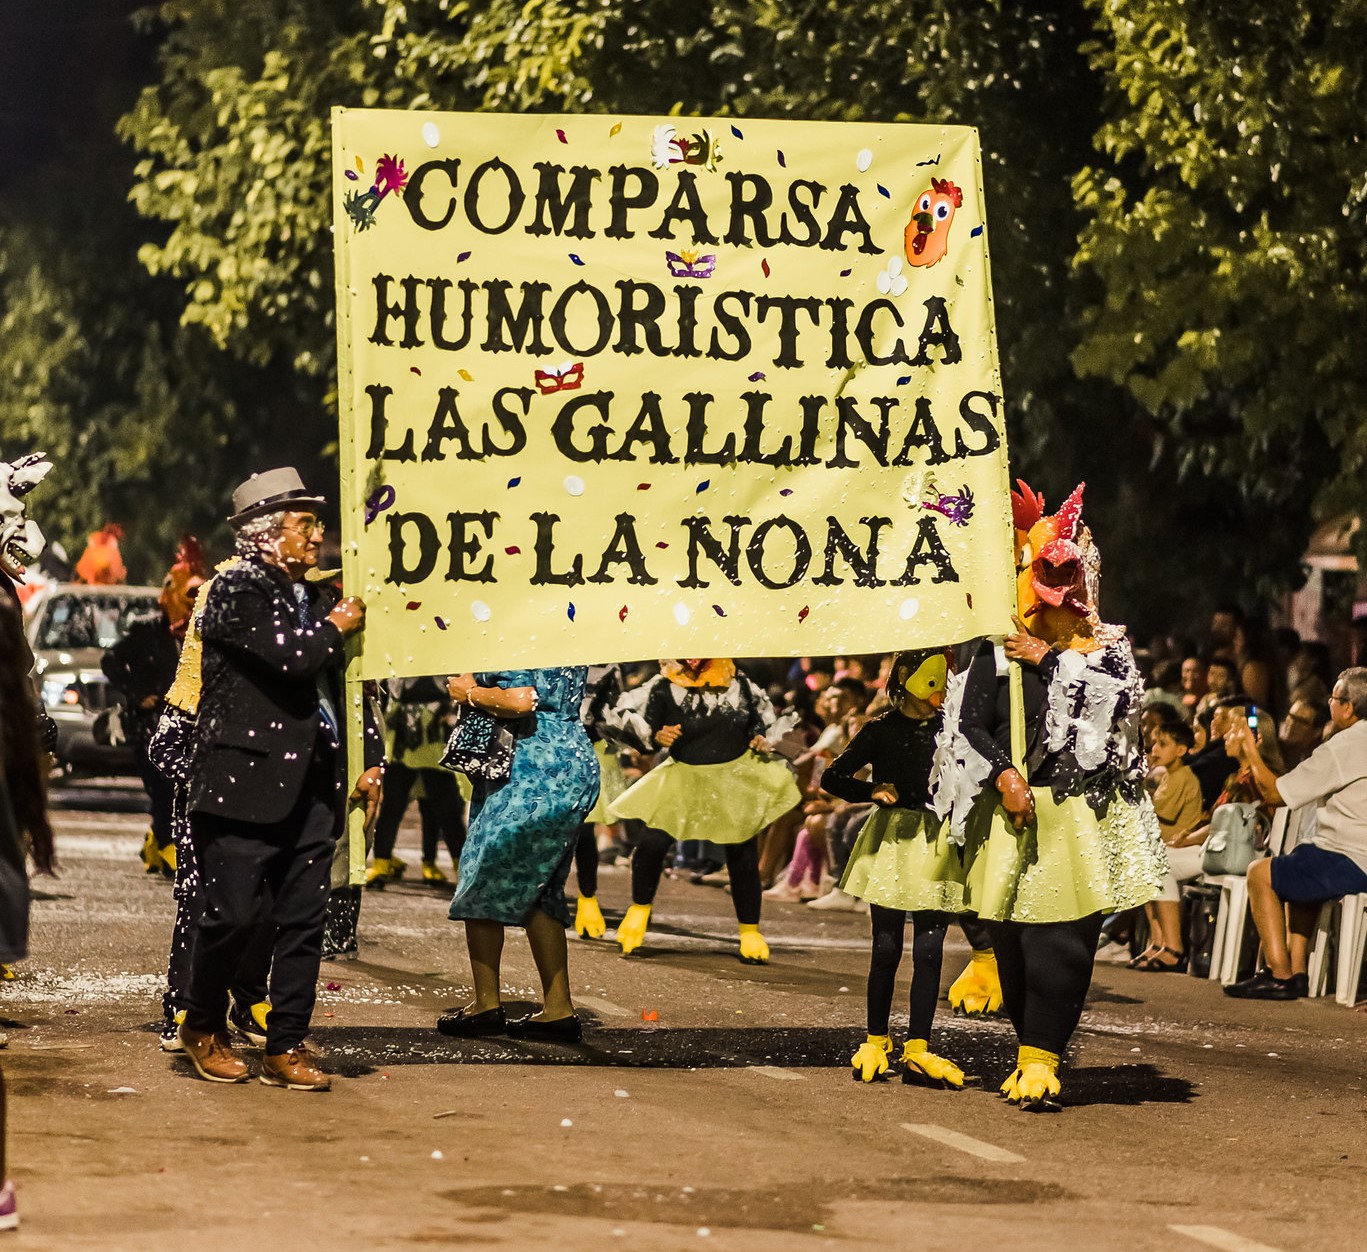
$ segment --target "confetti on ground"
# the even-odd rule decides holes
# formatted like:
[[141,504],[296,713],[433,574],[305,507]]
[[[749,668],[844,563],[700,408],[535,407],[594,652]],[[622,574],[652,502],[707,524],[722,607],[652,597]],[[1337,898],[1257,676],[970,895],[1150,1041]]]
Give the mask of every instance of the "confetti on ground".
[[659,1015],[658,1011],[652,1010],[642,1010],[641,1017],[643,1021],[654,1022],[659,1020]]
[[563,1128],[570,1128],[574,1125],[571,1119],[566,1118],[561,1120],[560,1125]]
[[328,991],[337,991],[342,989],[342,984],[334,981],[330,981],[325,984],[325,989]]

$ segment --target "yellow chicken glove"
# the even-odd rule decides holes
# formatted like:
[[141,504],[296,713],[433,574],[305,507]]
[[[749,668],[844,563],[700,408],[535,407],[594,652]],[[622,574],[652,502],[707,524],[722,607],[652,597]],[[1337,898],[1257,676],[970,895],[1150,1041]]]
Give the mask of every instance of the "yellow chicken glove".
[[882,1077],[889,1068],[888,1056],[893,1048],[890,1036],[870,1034],[850,1059],[854,1080],[870,1083]]
[[580,896],[577,901],[574,925],[574,930],[580,937],[592,939],[602,938],[606,931],[606,923],[596,898]]
[[1018,1050],[1017,1068],[1003,1085],[1001,1091],[1008,1101],[1029,1112],[1057,1112],[1061,1106],[1057,1099],[1062,1089],[1057,1074],[1060,1056],[1042,1049],[1021,1046]]
[[963,1088],[965,1077],[962,1070],[952,1062],[929,1052],[927,1040],[916,1039],[907,1041],[900,1059],[904,1067],[902,1080],[907,1084],[958,1090]]
[[969,1016],[991,1015],[1001,1011],[1002,997],[995,956],[992,949],[972,951],[970,963],[950,987],[947,998],[954,1012]]
[[763,964],[768,962],[770,957],[769,947],[761,935],[757,924],[739,924],[740,943],[739,958],[745,964]]
[[652,905],[631,904],[617,928],[617,942],[623,955],[628,955],[642,946],[646,933],[651,913]]

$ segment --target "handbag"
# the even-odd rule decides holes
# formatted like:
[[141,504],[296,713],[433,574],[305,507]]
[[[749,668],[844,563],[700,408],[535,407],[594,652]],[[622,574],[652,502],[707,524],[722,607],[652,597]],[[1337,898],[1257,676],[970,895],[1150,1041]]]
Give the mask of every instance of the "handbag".
[[456,723],[440,762],[443,767],[464,774],[473,781],[478,780],[492,786],[500,785],[508,780],[511,773],[516,737],[512,727],[486,712],[463,705],[456,708]]
[[1269,823],[1260,806],[1251,803],[1229,802],[1216,807],[1212,814],[1209,834],[1203,846],[1202,870],[1207,875],[1245,875],[1250,864],[1257,858],[1260,843],[1265,846]]

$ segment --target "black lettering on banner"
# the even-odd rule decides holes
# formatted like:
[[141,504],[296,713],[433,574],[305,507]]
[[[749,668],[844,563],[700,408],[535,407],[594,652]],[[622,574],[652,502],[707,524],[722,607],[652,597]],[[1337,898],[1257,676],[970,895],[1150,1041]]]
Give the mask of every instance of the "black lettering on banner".
[[549,284],[538,282],[521,283],[522,301],[515,312],[509,299],[510,281],[495,278],[482,284],[487,293],[487,336],[482,346],[485,352],[523,351],[542,356],[550,351],[542,339],[543,298],[551,289]]
[[[477,512],[454,512],[447,514],[450,527],[449,564],[445,580],[454,582],[463,581],[490,583],[496,582],[493,572],[493,554],[486,555],[483,565],[476,569],[470,568],[468,562],[480,557],[483,541],[492,538],[493,525],[500,515],[491,511]],[[471,531],[472,526],[483,530],[483,537]]]
[[800,466],[816,465],[820,462],[815,450],[820,436],[821,416],[827,402],[827,397],[820,395],[802,396],[799,402],[802,412],[802,422],[799,441],[799,455],[793,463]]
[[777,466],[792,466],[792,435],[785,435],[779,448],[772,452],[764,452],[761,446],[765,427],[765,409],[773,397],[767,393],[756,391],[746,391],[739,397],[746,402],[747,410],[743,428],[744,442],[739,458],[744,463]]
[[464,298],[464,307],[461,319],[463,325],[458,338],[449,338],[446,333],[446,294],[452,285],[450,280],[442,278],[428,278],[427,283],[430,293],[430,330],[433,346],[447,351],[464,349],[470,341],[472,326],[472,298],[479,285],[468,279],[463,279],[457,284]]
[[876,350],[874,339],[873,320],[874,314],[881,310],[886,310],[899,330],[905,325],[894,303],[884,299],[875,299],[865,306],[860,315],[854,334],[864,358],[869,364],[882,365],[904,363],[909,361],[905,345],[900,337],[895,340],[889,355],[880,355]]
[[[632,239],[635,233],[628,228],[628,210],[647,208],[655,203],[659,190],[659,181],[653,171],[640,167],[630,167],[620,165],[609,168],[610,188],[609,198],[610,212],[610,221],[604,233],[609,239]],[[628,179],[636,179],[636,189],[628,192]]]
[[675,464],[678,460],[671,450],[669,432],[662,412],[660,394],[646,391],[641,397],[641,405],[635,420],[624,436],[623,441],[617,452],[610,455],[607,459],[626,461],[636,459],[634,449],[638,443],[648,444],[653,448],[649,459],[651,464]]
[[830,345],[830,353],[826,361],[826,367],[836,369],[850,369],[854,365],[848,351],[848,342],[849,334],[848,323],[849,315],[854,306],[854,302],[847,298],[836,297],[827,299],[825,303],[831,311]]
[[892,463],[895,466],[909,466],[913,464],[913,451],[921,447],[927,450],[926,464],[932,466],[946,463],[950,458],[944,449],[942,437],[933,416],[931,404],[928,397],[918,396],[915,402],[913,420],[905,436],[902,448]]
[[[577,395],[562,405],[552,426],[552,436],[557,448],[567,459],[578,462],[598,462],[607,459],[606,449],[608,437],[611,433],[608,417],[614,392],[592,392]],[[580,409],[596,408],[599,423],[582,433],[587,436],[587,447],[575,442],[575,419]]]
[[[663,345],[659,323],[665,312],[666,304],[663,292],[656,284],[622,280],[615,284],[620,296],[620,306],[618,320],[618,337],[612,351],[624,355],[635,355],[643,350],[637,340],[638,331],[643,335],[651,353],[658,357],[667,355],[668,351]],[[643,306],[637,307],[636,298],[639,293],[644,297]]]
[[[465,216],[470,223],[485,234],[497,235],[505,232],[513,225],[520,213],[526,197],[516,172],[512,166],[496,157],[477,166],[472,173],[464,195]],[[507,206],[504,220],[496,225],[486,224],[481,214],[481,190],[487,177],[494,173],[500,174],[506,184]]]
[[387,398],[393,394],[393,388],[378,384],[368,384],[365,390],[371,401],[371,436],[366,455],[371,460],[389,460],[401,462],[411,462],[417,459],[414,442],[414,431],[409,428],[401,445],[397,448],[386,448],[388,425],[386,407]]
[[870,227],[859,205],[857,187],[844,183],[839,190],[839,199],[830,219],[826,234],[819,245],[822,250],[841,251],[844,247],[844,236],[850,233],[863,238],[858,250],[868,255],[877,255],[879,250],[872,240]]
[[714,401],[715,397],[708,393],[690,392],[683,397],[690,407],[686,426],[687,443],[684,464],[692,465],[705,464],[728,465],[736,461],[736,441],[734,433],[728,433],[721,446],[709,452],[704,446],[707,434],[707,420],[708,408]]
[[[392,584],[406,584],[422,582],[434,571],[440,548],[440,542],[436,527],[429,516],[419,512],[390,512],[385,515],[388,529],[389,569],[385,581]],[[416,532],[417,553],[411,563],[407,560],[409,544],[404,532],[407,526]]]
[[[827,189],[815,180],[797,179],[790,184],[788,191],[788,202],[796,223],[805,229],[805,235],[797,235],[790,226],[788,213],[783,213],[780,218],[779,237],[781,243],[795,246],[808,247],[818,245],[821,239],[821,227],[814,210],[819,206],[821,198]],[[810,192],[810,204],[800,200],[798,194],[800,190]]]
[[636,585],[654,585],[659,581],[648,572],[635,528],[635,518],[626,512],[616,515],[616,528],[610,541],[603,553],[599,569],[586,580],[592,583],[610,583],[615,580],[609,571],[611,566],[625,563],[631,572],[626,582]]
[[859,587],[874,588],[885,585],[886,581],[878,577],[876,568],[879,551],[879,533],[885,527],[891,525],[891,519],[886,517],[860,517],[859,522],[870,530],[867,550],[861,549],[844,529],[837,517],[827,516],[828,529],[824,555],[824,571],[812,580],[814,584],[826,586],[843,586],[844,579],[836,575],[834,566],[838,555],[848,564],[854,575],[854,584]]
[[448,440],[454,440],[458,443],[457,459],[470,460],[479,459],[479,455],[472,447],[468,430],[457,405],[458,389],[450,386],[439,388],[437,405],[430,423],[426,443],[421,458],[423,462],[444,461],[447,455],[444,445]]
[[570,169],[571,182],[567,191],[561,191],[560,178],[565,172],[564,167],[548,162],[537,162],[533,167],[540,175],[534,206],[533,219],[526,232],[537,237],[552,234],[580,239],[590,239],[595,234],[588,224],[593,180],[601,178],[601,172],[586,166],[575,166]]
[[[748,317],[753,296],[749,291],[728,291],[721,294],[714,302],[713,312],[719,326],[713,329],[707,355],[708,359],[739,360],[748,355],[751,347],[751,337],[741,317]],[[734,350],[724,351],[721,346],[719,336],[722,331],[732,336],[736,343]],[[730,309],[731,302],[738,303],[740,311],[739,316]]]
[[689,222],[693,242],[699,244],[714,244],[718,241],[711,231],[697,186],[696,174],[686,170],[679,173],[676,191],[657,228],[649,232],[650,237],[674,240],[673,224],[677,221]]
[[757,313],[759,322],[764,323],[769,312],[776,309],[780,312],[779,353],[772,361],[776,367],[793,368],[801,366],[802,362],[796,352],[798,335],[797,316],[799,311],[807,315],[814,326],[818,324],[821,302],[814,297],[804,298],[788,296],[760,296],[757,302]]
[[722,521],[731,528],[728,544],[725,548],[712,532],[710,518],[694,516],[682,519],[682,523],[689,532],[688,561],[688,575],[677,583],[681,588],[704,588],[711,585],[698,574],[699,556],[704,556],[717,567],[733,586],[740,586],[741,527],[750,525],[750,518],[728,514]]
[[948,365],[958,364],[962,358],[960,342],[950,323],[944,298],[936,296],[923,301],[928,314],[919,338],[918,353],[909,363],[915,366],[924,366],[933,364],[930,354],[930,348],[937,346],[942,349],[941,363]]
[[417,300],[417,289],[421,280],[411,275],[399,280],[404,294],[403,303],[389,303],[390,284],[394,281],[391,275],[378,274],[372,279],[376,297],[376,314],[374,327],[369,341],[381,346],[392,346],[393,341],[389,338],[388,323],[391,318],[403,318],[404,334],[398,345],[405,349],[423,346],[424,341],[416,334],[421,315]]
[[[994,393],[973,390],[962,397],[958,413],[971,430],[983,436],[983,444],[977,447],[970,447],[965,443],[961,431],[955,430],[955,458],[988,455],[996,451],[1001,444],[1001,437],[995,425],[999,399]],[[990,409],[990,415],[975,410],[972,402],[979,399],[986,400]]]
[[[453,218],[456,207],[455,189],[458,183],[459,158],[427,161],[416,168],[410,177],[401,200],[408,210],[414,223],[424,229],[435,231],[444,228]],[[435,218],[428,215],[425,208],[423,186],[428,177],[437,171],[445,175],[451,191],[443,217]]]
[[[556,300],[550,315],[551,332],[562,349],[574,355],[588,357],[600,353],[607,344],[612,332],[614,319],[606,295],[596,287],[582,280],[566,288]],[[578,346],[570,340],[568,327],[571,303],[578,296],[588,296],[595,304],[597,337],[588,346]],[[581,314],[576,325],[583,325],[587,320]]]
[[537,528],[535,546],[536,568],[530,580],[531,586],[553,585],[572,586],[582,584],[585,580],[582,572],[583,560],[582,555],[576,554],[567,570],[558,573],[553,570],[554,544],[554,526],[561,520],[559,516],[551,513],[535,512],[529,516]]
[[[753,242],[762,247],[771,247],[776,241],[768,227],[764,214],[773,204],[773,192],[767,180],[760,175],[735,171],[725,174],[731,188],[731,208],[729,224],[724,238],[727,245],[748,246]],[[753,233],[753,238],[745,232],[747,221]]]
[[[812,551],[807,535],[798,523],[783,514],[760,523],[756,528],[747,547],[747,562],[754,578],[763,586],[770,589],[783,589],[793,586],[804,578],[810,566]],[[774,580],[765,568],[766,541],[771,533],[778,528],[786,529],[792,536],[794,545],[793,568],[790,575],[784,580]]]
[[847,435],[852,435],[870,451],[879,465],[884,467],[888,465],[888,446],[890,434],[889,415],[898,405],[893,397],[872,397],[871,402],[878,410],[878,428],[859,414],[858,403],[853,397],[840,396],[836,399],[837,419],[834,454],[826,463],[827,468],[852,468],[860,463],[846,452]]
[[894,581],[893,586],[906,586],[919,584],[918,570],[924,565],[933,565],[937,572],[931,583],[958,582],[959,578],[948,553],[939,537],[934,518],[923,516],[917,520],[917,537],[908,556],[905,571],[901,577]]
[[680,357],[695,358],[702,355],[702,351],[696,346],[695,335],[697,326],[696,303],[702,293],[700,288],[692,286],[676,285],[673,290],[678,302],[677,326],[679,338],[679,343],[673,354]]
[[[486,422],[482,444],[484,457],[496,456],[505,457],[518,455],[527,445],[527,434],[523,419],[529,414],[533,397],[535,393],[531,387],[502,387],[494,395],[492,401],[493,414],[502,428],[511,438],[508,447],[500,446],[494,443],[492,430]],[[510,407],[509,401],[514,398],[520,401],[522,411],[520,415]]]

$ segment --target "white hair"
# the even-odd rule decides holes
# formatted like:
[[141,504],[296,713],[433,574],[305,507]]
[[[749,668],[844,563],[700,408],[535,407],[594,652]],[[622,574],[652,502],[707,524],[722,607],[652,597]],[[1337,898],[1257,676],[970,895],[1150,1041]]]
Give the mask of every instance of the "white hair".
[[235,545],[237,553],[242,556],[253,556],[269,550],[279,538],[286,514],[285,510],[260,515],[246,520],[235,529]]

